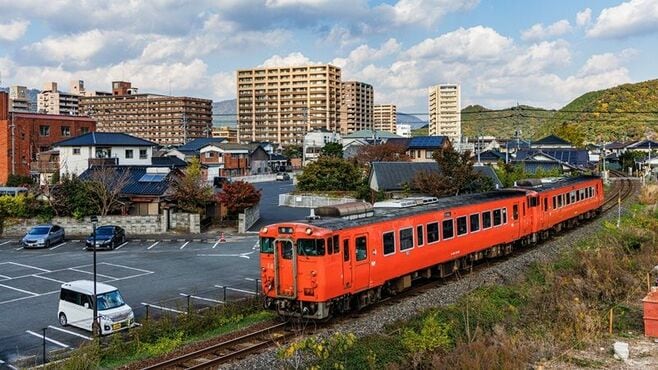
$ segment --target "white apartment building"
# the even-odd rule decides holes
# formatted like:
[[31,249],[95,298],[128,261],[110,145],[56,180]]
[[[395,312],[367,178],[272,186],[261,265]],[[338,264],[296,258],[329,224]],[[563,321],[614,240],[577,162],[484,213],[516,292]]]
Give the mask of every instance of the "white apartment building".
[[308,133],[304,136],[303,147],[303,164],[305,165],[316,160],[320,156],[322,149],[327,143],[334,142],[342,143],[340,134],[323,129],[319,129]]
[[390,104],[378,104],[374,105],[373,112],[373,129],[380,131],[386,131],[392,133],[396,133],[397,119],[397,109],[396,105]]
[[9,89],[9,111],[14,112],[30,112],[30,104],[28,96],[27,88],[24,86],[11,86]]
[[441,84],[430,87],[428,93],[429,117],[429,136],[448,136],[453,143],[459,143],[461,138],[461,96],[459,84]]
[[403,137],[411,137],[411,124],[399,123],[396,126],[396,134]]
[[84,81],[80,80],[75,80],[70,82],[70,92],[67,93],[59,91],[57,82],[49,82],[44,85],[43,89],[37,96],[37,113],[69,115],[88,115],[88,112],[84,112],[79,110],[80,97],[107,96],[111,96],[111,93],[95,91],[86,91],[84,85]]

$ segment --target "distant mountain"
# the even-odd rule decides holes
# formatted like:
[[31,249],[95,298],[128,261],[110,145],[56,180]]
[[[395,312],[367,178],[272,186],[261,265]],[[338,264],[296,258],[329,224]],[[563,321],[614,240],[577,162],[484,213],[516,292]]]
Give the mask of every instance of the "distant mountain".
[[410,124],[412,129],[416,129],[421,127],[427,124],[427,122],[422,120],[416,116],[404,113],[398,112],[397,113],[397,122],[400,123]]
[[488,136],[494,136],[498,138],[512,138],[518,130],[522,138],[536,139],[542,136],[544,131],[542,128],[543,124],[554,115],[554,111],[550,111],[540,108],[522,105],[500,110],[491,110],[479,105],[471,105],[462,109],[462,136],[475,137],[479,135]]
[[213,126],[236,126],[237,122],[237,99],[231,99],[217,102],[213,102],[212,106],[213,110]]

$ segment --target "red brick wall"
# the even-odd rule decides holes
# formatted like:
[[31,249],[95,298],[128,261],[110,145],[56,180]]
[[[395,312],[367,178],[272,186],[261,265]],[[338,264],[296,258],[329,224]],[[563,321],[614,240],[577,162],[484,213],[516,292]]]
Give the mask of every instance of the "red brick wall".
[[[37,154],[43,150],[48,150],[52,148],[52,144],[72,137],[79,136],[83,127],[91,132],[96,130],[96,122],[87,117],[52,115],[20,113],[16,113],[14,117],[14,159],[15,173],[21,175],[30,175],[30,164],[37,159]],[[11,117],[9,116],[0,121],[0,184],[5,184],[8,177],[12,172],[11,129]],[[45,136],[40,135],[40,126],[49,126],[49,135]],[[62,136],[62,130],[65,126],[69,127],[70,136]]]

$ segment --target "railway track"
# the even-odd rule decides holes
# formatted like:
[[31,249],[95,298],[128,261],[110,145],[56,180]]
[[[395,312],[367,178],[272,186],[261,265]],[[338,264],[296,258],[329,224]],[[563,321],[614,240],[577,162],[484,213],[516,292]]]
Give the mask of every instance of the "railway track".
[[[143,368],[146,369],[208,369],[244,357],[255,352],[261,351],[299,335],[310,335],[307,331],[303,333],[291,330],[288,323],[279,323],[263,329],[192,352]],[[370,306],[363,310],[339,318],[334,322],[342,322],[357,319],[365,315],[370,311],[379,307],[393,305],[411,296],[421,295],[426,290],[449,284],[456,279],[460,279],[460,272],[451,277],[438,280],[432,280],[417,285],[413,288],[392,297],[386,297],[377,304]],[[623,201],[634,193],[634,185],[630,179],[624,178],[615,183],[612,191],[607,195],[603,205],[603,214],[616,207],[619,200]],[[470,272],[494,267],[498,263],[508,258],[501,258],[473,265]],[[523,248],[514,251],[509,258],[513,258],[533,248]],[[616,171],[609,171],[616,177],[624,177],[624,174]]]
[[280,342],[285,341],[298,334],[296,332],[288,330],[288,323],[279,323],[269,327],[209,346],[206,348],[192,352],[143,368],[144,370],[175,369],[204,369],[213,368],[230,361],[244,357],[249,354],[268,348]]

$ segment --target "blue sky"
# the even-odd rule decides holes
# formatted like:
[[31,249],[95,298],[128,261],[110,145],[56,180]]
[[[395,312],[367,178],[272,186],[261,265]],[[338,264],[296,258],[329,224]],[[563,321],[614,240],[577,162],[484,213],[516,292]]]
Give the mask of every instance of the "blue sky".
[[490,108],[503,108],[517,103],[557,109],[586,91],[657,78],[655,64],[658,59],[658,0],[609,1],[559,0],[552,1],[480,0],[220,0],[84,1],[62,0],[0,0],[0,70],[3,86],[17,84],[39,88],[47,81],[57,81],[65,91],[70,80],[83,79],[88,89],[109,90],[111,80],[129,80],[143,92],[169,93],[221,100],[235,97],[235,69],[293,64],[330,63],[342,67],[344,80],[361,80],[375,87],[375,103],[396,103],[402,112],[427,112],[427,87],[439,83],[461,83],[463,105],[480,104]]

